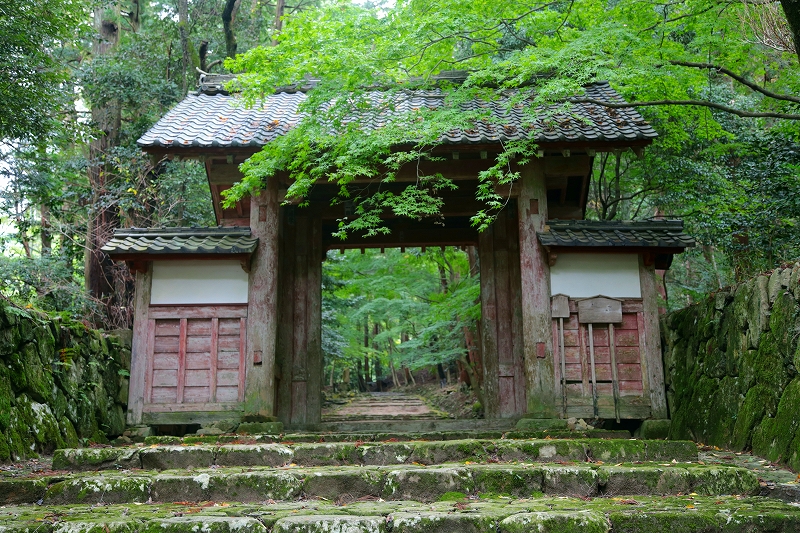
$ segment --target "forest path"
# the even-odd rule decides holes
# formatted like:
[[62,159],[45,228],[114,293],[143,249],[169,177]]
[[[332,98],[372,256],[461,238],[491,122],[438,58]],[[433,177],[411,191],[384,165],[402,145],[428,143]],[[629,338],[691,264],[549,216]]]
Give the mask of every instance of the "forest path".
[[416,395],[400,392],[372,392],[365,394],[359,395],[350,402],[338,408],[323,410],[323,421],[385,420],[408,419],[436,419],[447,417],[427,405],[423,399]]

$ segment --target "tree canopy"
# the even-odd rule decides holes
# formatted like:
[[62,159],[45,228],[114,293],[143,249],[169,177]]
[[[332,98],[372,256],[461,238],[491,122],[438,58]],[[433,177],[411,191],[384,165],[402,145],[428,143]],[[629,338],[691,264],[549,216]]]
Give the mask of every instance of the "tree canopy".
[[[197,161],[155,160],[142,156],[134,141],[195,85],[197,70],[221,72],[226,57],[246,100],[253,102],[281,87],[316,85],[308,94],[306,120],[244,164],[245,178],[230,198],[259,189],[278,171],[288,171],[294,180],[288,199],[301,201],[315,183],[333,181],[361,215],[342,222],[340,234],[382,232],[380,214],[387,210],[416,219],[437,214],[442,192],[457,185],[435,175],[420,175],[415,186],[367,195],[349,185],[356,179],[389,184],[400,166],[435,156],[443,133],[486,117],[481,111],[461,113],[459,103],[509,94],[508,106],[528,97],[534,104],[569,113],[565,98],[581,97],[584,85],[605,79],[645,116],[660,136],[641,156],[628,152],[598,153],[593,166],[587,217],[599,219],[644,219],[655,216],[681,216],[702,245],[677,259],[668,278],[671,305],[683,305],[695,295],[800,256],[800,243],[795,230],[800,219],[799,146],[800,84],[797,53],[798,1],[626,0],[400,0],[393,2],[307,0],[268,2],[245,0],[112,1],[98,4],[77,0],[9,0],[0,5],[0,115],[3,251],[0,261],[4,294],[54,310],[67,310],[113,327],[130,322],[130,301],[109,294],[131,295],[132,278],[123,266],[99,271],[109,285],[86,299],[87,251],[115,226],[214,224],[203,168]],[[397,115],[378,130],[366,132],[350,120],[354,113],[378,113],[369,91],[381,90],[386,101],[408,89],[438,89],[446,94],[442,108],[413,110],[413,119]],[[539,155],[532,141],[505,144],[494,168],[480,175],[483,210],[475,214],[474,224],[485,227],[505,204],[493,185],[517,179],[508,162],[524,163]],[[337,296],[360,287],[343,264],[332,263],[330,320],[355,310]],[[352,339],[333,337],[330,350],[349,345]],[[391,267],[387,279],[403,279],[402,268]],[[396,327],[385,323],[382,335]]]
[[[484,118],[481,113],[462,113],[457,104],[469,99],[497,100],[497,90],[512,90],[517,96],[506,103],[512,107],[524,97],[532,98],[531,115],[540,112],[535,105],[556,103],[580,94],[586,84],[607,79],[634,105],[642,107],[661,135],[658,147],[675,148],[693,142],[695,129],[707,138],[724,144],[731,134],[724,128],[729,115],[758,119],[759,128],[785,128],[796,134],[797,126],[785,122],[799,120],[797,55],[754,44],[756,37],[746,21],[751,8],[741,3],[694,0],[689,2],[576,0],[560,2],[506,0],[469,2],[416,0],[360,5],[341,0],[326,3],[289,20],[278,38],[278,46],[256,47],[228,64],[242,74],[237,81],[251,102],[281,86],[303,86],[311,76],[319,79],[306,104],[307,116],[292,132],[268,146],[242,167],[247,177],[232,194],[234,198],[263,186],[264,180],[279,170],[289,171],[294,181],[288,195],[302,198],[317,180],[326,180],[342,185],[342,196],[354,195],[346,186],[358,177],[389,182],[400,165],[430,156],[444,133]],[[375,214],[386,209],[426,217],[438,211],[437,191],[452,186],[436,176],[420,176],[422,186],[413,185],[402,195],[374,195],[352,198],[360,207],[361,219],[343,222],[341,231],[381,231]],[[446,105],[436,110],[413,110],[409,116],[397,115],[378,130],[366,131],[350,120],[354,113],[380,112],[367,95],[377,87],[388,93],[435,86],[447,91]],[[533,142],[509,142],[494,168],[480,177],[488,184],[478,192],[488,207],[473,219],[483,228],[503,202],[487,185],[512,181],[518,176],[506,170],[509,158],[524,162],[536,154]],[[465,82],[451,85],[436,75],[447,69],[466,70]],[[559,109],[569,113],[569,103]]]
[[5,0],[0,7],[0,98],[4,102],[0,114],[0,140],[17,139],[29,140],[49,134],[60,120],[58,107],[69,94],[64,92],[64,84],[68,82],[70,75],[66,62],[69,58],[69,48],[83,33],[86,27],[84,5],[81,0]]

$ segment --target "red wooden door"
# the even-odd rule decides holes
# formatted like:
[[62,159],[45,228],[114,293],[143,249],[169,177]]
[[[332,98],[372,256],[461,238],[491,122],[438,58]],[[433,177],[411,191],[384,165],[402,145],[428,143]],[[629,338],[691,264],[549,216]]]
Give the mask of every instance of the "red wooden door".
[[[579,324],[575,301],[569,301],[570,317],[563,319],[563,348],[560,344],[559,319],[553,319],[556,385],[564,414],[569,417],[593,418],[597,416],[604,418],[646,418],[650,416],[650,401],[643,359],[644,349],[644,325],[642,303],[638,298],[622,302],[622,322],[615,324],[593,324],[591,342],[588,324]],[[594,351],[594,383],[592,379],[591,349]],[[595,411],[595,403],[593,387],[596,387],[597,407]],[[612,355],[616,364],[612,366]]]
[[145,376],[145,411],[211,411],[228,409],[244,400],[244,359],[246,351],[246,306],[168,306],[154,307],[150,310],[147,370]]

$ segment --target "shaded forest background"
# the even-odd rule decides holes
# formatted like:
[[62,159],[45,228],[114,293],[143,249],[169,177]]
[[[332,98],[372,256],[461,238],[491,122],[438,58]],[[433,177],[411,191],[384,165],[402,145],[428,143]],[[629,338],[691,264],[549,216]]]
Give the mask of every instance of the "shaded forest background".
[[[442,69],[468,69],[473,83],[510,88],[533,84],[546,102],[575,92],[584,83],[607,78],[659,130],[660,138],[642,153],[618,152],[597,154],[586,218],[616,220],[681,216],[700,246],[677,257],[665,280],[668,308],[677,309],[728,284],[800,257],[800,76],[797,46],[800,24],[799,2],[626,0],[537,2],[420,0],[385,3],[309,0],[136,0],[97,2],[78,0],[8,0],[0,8],[0,92],[6,107],[0,113],[0,292],[17,304],[78,317],[94,327],[113,328],[130,326],[133,279],[125,266],[112,264],[98,249],[116,227],[215,225],[203,164],[193,160],[156,160],[142,154],[134,141],[197,85],[198,72],[245,72],[243,86],[251,95],[301,81],[311,72],[323,78],[322,96],[412,78],[425,80]],[[467,374],[476,372],[479,266],[470,250],[446,249],[331,253],[324,266],[323,313],[326,376],[365,365],[356,374],[393,376],[398,382],[410,379],[403,369],[458,362]],[[327,169],[345,174],[370,162],[386,163],[388,136],[366,145],[357,135],[332,145],[322,138],[317,145],[351,154]],[[294,169],[321,164],[322,158],[311,149]],[[292,150],[291,139],[261,158],[274,166],[279,150]],[[264,175],[256,161],[248,188],[257,188]],[[509,147],[510,154],[528,158],[535,146]],[[435,125],[447,129],[458,119],[446,116]],[[513,180],[513,175],[487,176],[488,180]],[[498,209],[497,198],[486,198],[490,209]]]

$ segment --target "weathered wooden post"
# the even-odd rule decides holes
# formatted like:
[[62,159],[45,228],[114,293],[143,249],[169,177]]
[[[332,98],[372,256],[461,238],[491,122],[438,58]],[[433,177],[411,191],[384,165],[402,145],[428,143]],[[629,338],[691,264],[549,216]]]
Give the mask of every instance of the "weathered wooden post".
[[639,256],[640,283],[643,302],[644,352],[642,359],[645,363],[650,396],[651,418],[658,419],[667,419],[668,415],[662,358],[660,329],[658,315],[658,292],[656,287],[655,270],[654,263],[650,261],[645,261],[645,256]]
[[547,193],[542,160],[535,160],[521,168],[520,190],[518,202],[523,340],[527,399],[527,416],[533,418],[557,418],[555,391],[550,295],[550,274],[547,254],[538,241],[537,232],[543,231],[547,217]]
[[152,274],[152,266],[148,261],[145,265],[145,270],[136,272],[134,307],[134,329],[132,338],[131,361],[131,370],[127,419],[128,425],[138,425],[142,423],[145,385],[145,375],[147,364],[150,321],[148,315],[151,294]]
[[250,226],[252,235],[260,240],[250,266],[247,335],[246,378],[244,408],[244,420],[255,422],[274,421],[275,375],[275,363],[278,316],[277,272],[278,268],[278,184],[276,179],[269,179],[265,190],[251,197]]

